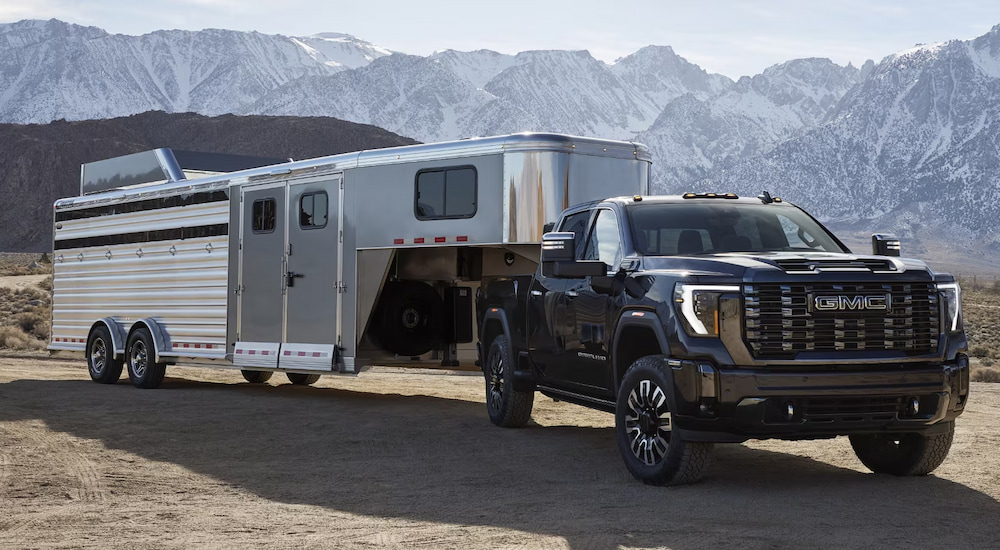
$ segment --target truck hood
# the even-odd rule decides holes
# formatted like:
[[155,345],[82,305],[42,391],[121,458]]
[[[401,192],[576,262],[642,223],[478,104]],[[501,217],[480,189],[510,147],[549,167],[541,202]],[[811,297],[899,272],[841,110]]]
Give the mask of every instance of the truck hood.
[[864,279],[881,278],[904,278],[910,280],[933,280],[935,275],[925,263],[915,259],[839,253],[788,251],[770,252],[739,252],[685,256],[656,257],[648,256],[643,258],[643,269],[647,271],[668,271],[673,273],[686,272],[689,276],[735,278],[748,281],[788,280],[789,276],[831,279],[860,278]]

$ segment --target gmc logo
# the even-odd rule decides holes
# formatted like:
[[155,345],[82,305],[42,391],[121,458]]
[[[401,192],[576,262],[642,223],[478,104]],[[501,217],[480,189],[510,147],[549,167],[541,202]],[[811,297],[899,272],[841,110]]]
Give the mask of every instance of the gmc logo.
[[816,311],[836,311],[859,310],[888,310],[891,303],[891,295],[886,294],[882,295],[861,295],[847,296],[843,295],[827,296],[816,296],[814,299],[814,306]]

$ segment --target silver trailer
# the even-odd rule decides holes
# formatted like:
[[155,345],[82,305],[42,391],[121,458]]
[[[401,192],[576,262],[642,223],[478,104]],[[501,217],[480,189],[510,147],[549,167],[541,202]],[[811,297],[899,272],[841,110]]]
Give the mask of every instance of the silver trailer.
[[54,207],[54,279],[50,350],[86,353],[92,378],[100,382],[116,382],[124,364],[137,387],[157,387],[167,364],[236,367],[251,381],[265,381],[272,371],[286,371],[294,383],[311,383],[321,374],[358,372],[368,365],[398,360],[451,365],[474,354],[475,320],[473,296],[484,276],[533,273],[538,266],[541,235],[567,206],[610,196],[648,194],[651,161],[646,148],[636,143],[546,134],[519,134],[367,151],[240,169],[268,162],[242,163],[237,156],[182,161],[186,154],[164,149],[83,165],[80,196],[58,200]]

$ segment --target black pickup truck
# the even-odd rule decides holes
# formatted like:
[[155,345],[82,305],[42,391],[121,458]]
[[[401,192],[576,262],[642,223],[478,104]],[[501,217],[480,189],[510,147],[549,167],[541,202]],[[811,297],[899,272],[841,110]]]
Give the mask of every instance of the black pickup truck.
[[488,413],[494,425],[521,426],[529,421],[535,390],[554,399],[614,413],[618,448],[630,473],[645,483],[661,485],[692,483],[700,478],[714,443],[770,438],[815,439],[846,435],[860,460],[872,471],[900,475],[926,475],[942,463],[951,447],[955,419],[964,410],[969,388],[967,341],[961,320],[960,290],[953,276],[933,271],[920,261],[899,258],[899,241],[890,236],[873,235],[873,255],[855,254],[804,210],[765,193],[756,198],[739,198],[732,194],[689,194],[667,197],[618,197],[568,208],[544,239],[537,274],[487,279],[477,296],[480,364],[484,370]]

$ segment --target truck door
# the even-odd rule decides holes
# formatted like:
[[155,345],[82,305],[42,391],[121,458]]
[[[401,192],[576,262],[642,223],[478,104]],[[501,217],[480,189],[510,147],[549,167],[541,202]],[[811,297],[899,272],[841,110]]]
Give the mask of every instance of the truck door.
[[285,335],[281,349],[280,366],[284,368],[330,370],[334,367],[335,346],[339,344],[340,332],[342,279],[342,200],[343,176],[339,174],[297,182],[290,182],[288,188],[288,229],[287,260],[285,277],[286,315]]
[[235,364],[242,366],[277,367],[278,344],[282,341],[283,317],[284,254],[286,238],[286,185],[284,181],[253,186],[244,186],[241,190],[241,240],[239,268],[237,343],[233,358]]
[[[611,312],[614,307],[612,296],[594,291],[589,277],[569,281],[566,292],[566,306],[562,313],[567,317],[562,323],[574,325],[574,338],[566,339],[566,356],[573,359],[572,365],[566,370],[565,379],[578,386],[576,390],[595,396],[610,397],[605,392],[612,388],[610,345]],[[584,260],[599,260],[608,265],[610,272],[615,270],[621,262],[622,254],[621,238],[617,216],[612,209],[599,209],[594,220],[583,255]]]
[[[528,342],[534,362],[544,378],[551,381],[552,385],[563,386],[568,372],[576,361],[575,352],[575,323],[566,315],[567,299],[566,287],[577,282],[567,279],[542,276],[540,269],[529,290],[527,323],[528,333]],[[559,231],[576,233],[577,258],[582,258],[589,224],[593,211],[586,210],[567,216],[560,226]],[[567,354],[567,347],[574,348],[574,355]]]

